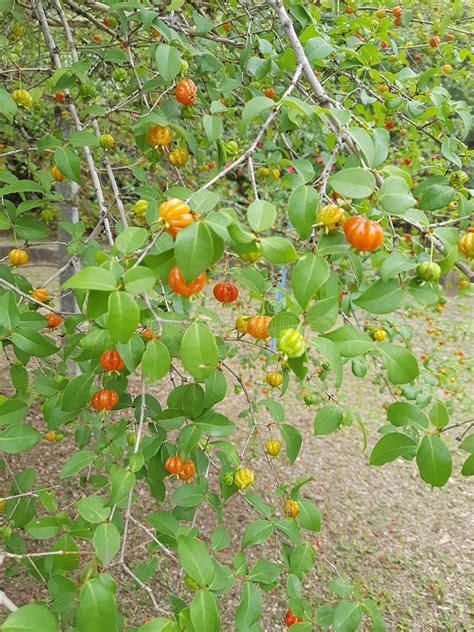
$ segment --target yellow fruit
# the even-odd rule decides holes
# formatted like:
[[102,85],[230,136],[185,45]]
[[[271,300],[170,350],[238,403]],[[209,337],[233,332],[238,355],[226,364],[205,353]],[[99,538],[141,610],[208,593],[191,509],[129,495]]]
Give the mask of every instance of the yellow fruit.
[[285,502],[284,507],[284,512],[286,516],[292,518],[296,518],[299,513],[299,506],[297,502],[291,499],[289,499]]
[[235,322],[235,328],[238,332],[242,333],[246,333],[247,332],[248,322],[248,318],[244,316],[238,316]]
[[60,170],[56,165],[53,165],[50,171],[51,175],[55,181],[60,182],[66,179],[66,177]]
[[267,440],[265,443],[265,447],[266,451],[269,455],[273,457],[278,456],[281,450],[281,445],[280,441],[275,439],[270,439],[272,440]]
[[99,143],[102,148],[106,149],[110,149],[114,148],[115,144],[115,140],[113,136],[110,134],[101,134],[99,137]]
[[55,442],[57,437],[56,433],[54,431],[50,431],[43,436],[43,437],[46,441],[51,442]]
[[27,90],[19,89],[14,91],[13,91],[11,95],[16,104],[23,107],[30,110],[33,105],[33,100],[31,96]]
[[43,288],[37,288],[31,292],[31,296],[37,300],[43,302],[48,298],[49,294],[47,289]]
[[172,136],[170,128],[168,126],[152,125],[147,131],[146,135],[146,139],[147,143],[153,147],[160,146],[168,146],[172,140]]
[[234,475],[233,479],[234,485],[240,489],[244,489],[249,486],[254,482],[255,476],[253,472],[250,468],[245,467],[237,469]]
[[441,69],[443,73],[445,73],[446,74],[451,72],[452,68],[453,67],[449,64],[444,64]]
[[23,265],[27,263],[29,259],[28,253],[24,250],[20,249],[13,249],[9,252],[8,257],[9,263],[14,266],[18,266]]
[[270,173],[273,179],[275,180],[279,180],[280,176],[280,170],[276,168],[271,168],[270,171]]
[[146,214],[148,206],[148,201],[143,199],[139,199],[134,205],[133,210],[135,214],[139,216],[143,216]]
[[342,224],[345,217],[345,212],[340,206],[333,204],[329,204],[324,206],[319,210],[317,218],[318,223],[323,224],[329,230],[334,230],[338,228],[338,226]]
[[270,372],[266,375],[265,379],[266,383],[273,387],[277,387],[281,385],[283,381],[283,377],[281,373],[277,372]]
[[382,329],[377,329],[373,334],[373,339],[380,342],[384,340],[387,336],[388,335],[386,331]]
[[188,151],[183,148],[177,148],[170,152],[168,156],[169,162],[174,166],[183,166],[187,163],[189,156]]
[[461,237],[458,242],[459,250],[467,257],[474,257],[474,232],[468,232]]
[[254,262],[258,260],[261,256],[261,252],[259,251],[254,251],[252,252],[242,253],[239,255],[242,260],[248,262]]

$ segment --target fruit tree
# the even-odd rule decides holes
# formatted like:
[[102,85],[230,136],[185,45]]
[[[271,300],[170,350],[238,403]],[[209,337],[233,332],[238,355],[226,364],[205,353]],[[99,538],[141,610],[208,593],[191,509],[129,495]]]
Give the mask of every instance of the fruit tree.
[[[283,596],[278,629],[386,630],[378,605],[340,576],[333,581],[335,598],[329,603],[304,589],[317,557],[313,534],[321,529],[320,510],[305,487],[319,472],[311,471],[302,479],[291,472],[304,441],[331,450],[331,432],[354,433],[354,452],[363,438],[367,467],[389,467],[396,458],[413,463],[419,476],[408,485],[445,486],[453,470],[474,474],[474,423],[461,410],[462,390],[454,390],[432,356],[420,356],[413,316],[443,311],[449,281],[466,300],[472,292],[474,252],[473,201],[469,181],[469,2],[449,2],[308,0],[217,1],[151,0],[0,0],[0,228],[6,249],[0,261],[0,326],[2,379],[0,409],[2,571],[40,586],[30,604],[20,605],[8,590],[0,592],[5,615],[1,630],[94,632],[269,631],[262,605],[269,590]],[[370,428],[344,391],[347,380],[369,381],[388,402],[378,428]],[[33,457],[44,441],[62,445],[57,480],[44,481]],[[34,277],[34,251],[44,243],[58,250],[59,264],[50,276]],[[291,391],[306,400],[306,435],[284,400]],[[131,590],[145,605],[146,621],[135,619],[120,599]],[[223,404],[231,391],[240,395],[241,407],[231,411]],[[272,489],[265,489],[258,477],[263,468],[271,473]],[[229,515],[237,510],[244,521],[230,530]],[[173,579],[166,582],[163,559]]]

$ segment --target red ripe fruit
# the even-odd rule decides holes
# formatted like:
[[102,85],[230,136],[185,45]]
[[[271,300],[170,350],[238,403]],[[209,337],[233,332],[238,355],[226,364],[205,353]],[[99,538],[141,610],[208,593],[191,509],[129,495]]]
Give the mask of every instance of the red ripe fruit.
[[238,297],[238,288],[233,284],[229,282],[222,282],[215,285],[213,289],[213,293],[216,299],[220,302],[225,303],[229,303],[235,301]]
[[371,252],[377,249],[383,241],[384,235],[382,227],[376,222],[365,218],[359,215],[348,218],[343,224],[343,228],[347,241],[358,250],[364,252]]
[[392,15],[396,18],[397,18],[401,17],[402,13],[402,7],[400,6],[394,6],[392,10]]
[[179,476],[180,480],[186,481],[190,479],[194,475],[195,469],[195,468],[194,464],[192,460],[188,459],[182,466],[182,468],[180,472],[179,471]]
[[106,410],[110,410],[117,404],[119,397],[118,393],[116,391],[107,389],[102,389],[93,394],[91,401],[91,405],[95,410],[99,411]]
[[105,371],[118,371],[122,370],[125,366],[123,361],[119,353],[115,350],[107,350],[102,353],[100,359],[100,363]]
[[404,164],[408,166],[411,164],[411,158],[407,157],[403,159]]
[[54,94],[54,96],[55,100],[60,103],[63,103],[65,99],[65,97],[64,92],[59,91]]
[[395,126],[394,122],[391,120],[387,120],[385,124],[386,129],[389,130],[393,130]]
[[180,456],[171,456],[166,459],[164,466],[166,471],[170,474],[180,474],[183,469],[183,465],[182,460]]
[[297,623],[301,622],[304,620],[300,617],[298,617],[292,613],[291,609],[286,610],[285,618],[285,622],[287,627],[289,628],[293,625]]
[[178,102],[186,106],[194,105],[193,104],[196,98],[197,92],[197,87],[191,79],[182,79],[177,85],[175,94]]

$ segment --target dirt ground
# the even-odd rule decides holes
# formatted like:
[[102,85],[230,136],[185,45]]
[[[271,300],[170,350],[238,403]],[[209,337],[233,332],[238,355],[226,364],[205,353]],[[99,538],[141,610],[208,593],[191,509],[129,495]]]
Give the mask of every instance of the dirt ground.
[[[283,456],[274,461],[280,479],[294,481],[300,476],[313,476],[313,481],[305,486],[303,495],[315,501],[322,513],[322,531],[309,537],[318,549],[317,562],[304,584],[304,594],[316,606],[336,600],[327,587],[328,580],[340,575],[352,581],[363,594],[375,600],[381,608],[389,631],[423,632],[438,631],[466,632],[474,628],[474,611],[472,557],[474,549],[474,495],[471,481],[460,475],[460,459],[456,459],[453,476],[443,490],[433,490],[419,479],[415,464],[398,461],[378,468],[368,466],[368,455],[377,438],[377,428],[385,422],[384,402],[390,401],[390,396],[366,380],[357,380],[346,371],[342,398],[362,415],[367,427],[369,448],[362,454],[362,434],[355,425],[327,437],[313,437],[312,428],[317,405],[308,409],[294,388],[284,402],[287,418],[298,427],[304,438],[301,454],[291,469]],[[466,352],[468,368],[473,349],[472,306],[467,300],[452,299],[446,311],[435,320],[447,344],[436,352],[449,363],[455,361],[453,350],[463,348]],[[30,452],[9,458],[9,464],[16,472],[27,466],[39,468],[38,483],[58,484],[57,474],[66,458],[74,450],[72,439],[53,445],[43,442]],[[145,617],[154,616],[144,591],[132,587],[128,579],[121,584],[119,566],[108,569],[119,580],[118,599],[128,625],[140,625]],[[171,590],[189,601],[193,595],[179,582],[175,562],[159,553],[159,570],[149,582],[164,609],[170,611],[165,597]],[[0,585],[17,606],[46,596],[43,586],[20,571],[15,577],[2,577]],[[231,529],[233,540],[220,557],[221,561],[231,560],[242,532],[250,518],[247,505],[237,496],[230,500],[224,524]],[[264,613],[261,622],[266,632],[284,630],[283,618],[287,606],[278,590],[263,595]],[[270,471],[256,444],[250,446],[251,465],[257,474],[255,490],[271,499],[274,485]],[[246,421],[236,418],[245,405],[245,398],[229,390],[228,396],[217,408],[245,428]],[[131,532],[128,562],[133,566],[144,558],[145,534],[134,527]],[[237,587],[222,602],[222,631],[234,630],[232,618],[238,599]],[[467,397],[456,400],[451,422],[464,421],[472,411],[472,400]],[[159,508],[139,485],[140,518]],[[196,523],[207,534],[215,525],[214,514],[200,509]],[[249,557],[274,558],[273,541],[250,549]],[[426,323],[419,319],[419,347],[424,352],[433,345],[433,340],[425,334]],[[62,484],[61,505],[68,505],[75,491],[72,480]],[[35,280],[51,275],[51,270],[36,266],[33,273]],[[263,370],[253,369],[253,378],[256,383]],[[469,369],[463,378],[465,386],[472,375]],[[370,630],[365,620],[360,630]],[[450,443],[456,443],[455,430]],[[0,610],[0,622],[6,613]]]

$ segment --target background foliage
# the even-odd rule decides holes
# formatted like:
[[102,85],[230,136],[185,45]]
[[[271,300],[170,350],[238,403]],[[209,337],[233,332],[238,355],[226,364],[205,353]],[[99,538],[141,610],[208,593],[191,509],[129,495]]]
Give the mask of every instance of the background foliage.
[[[320,511],[304,489],[315,473],[296,480],[291,471],[305,440],[285,406],[286,391],[298,384],[319,442],[330,450],[328,435],[347,427],[362,434],[368,465],[383,466],[398,458],[416,463],[422,484],[443,488],[454,469],[449,431],[456,429],[463,476],[474,474],[472,420],[458,417],[456,404],[464,398],[429,356],[416,359],[414,315],[442,312],[449,278],[463,295],[471,294],[473,234],[468,232],[473,206],[468,176],[471,95],[468,3],[394,2],[236,2],[97,2],[0,0],[2,81],[0,88],[0,228],[10,246],[0,264],[0,336],[7,365],[0,403],[0,446],[6,485],[2,507],[3,564],[8,575],[26,573],[47,587],[48,600],[18,608],[2,592],[2,603],[11,609],[1,632],[70,630],[76,632],[140,631],[263,630],[262,591],[285,591],[289,610],[280,619],[297,632],[326,627],[341,632],[364,626],[386,629],[376,603],[341,576],[329,584],[337,599],[328,604],[305,592],[304,581],[317,559],[312,536],[321,529]],[[43,441],[67,441],[72,447],[58,477],[75,483],[74,501],[63,504],[53,488],[37,488],[35,468],[18,468],[15,457]],[[364,415],[343,394],[348,372],[381,388],[391,398],[376,437],[367,436]],[[20,267],[39,245],[51,242],[60,249],[60,269],[36,289]],[[150,599],[150,622],[129,621],[116,597],[117,583],[139,587]],[[383,242],[377,249],[355,248],[342,222],[356,214],[376,222]],[[159,595],[152,587],[162,555],[178,566],[186,591]],[[231,532],[222,523],[234,495],[248,509],[240,546],[231,548]],[[185,202],[191,213],[178,231],[160,205],[171,197]],[[139,529],[147,547],[147,562],[129,565],[130,529]],[[262,490],[252,464],[254,452],[262,453],[275,483],[270,493]],[[177,455],[194,464],[189,481],[170,474],[167,458]],[[240,594],[233,623],[221,621],[221,606],[233,590]],[[230,388],[241,394],[243,409],[227,416],[221,407]],[[223,305],[217,283],[227,281],[239,290],[239,299]],[[96,410],[94,394],[103,388],[116,394],[108,410]],[[198,94],[184,106],[176,87],[191,78]],[[246,373],[260,361],[263,392],[249,384]],[[124,365],[109,371],[101,354],[116,349]],[[188,298],[184,286],[205,273],[208,284]],[[144,490],[154,499],[155,511],[144,515],[139,499]],[[274,558],[259,556],[259,544],[274,539]],[[184,278],[176,285],[168,276],[176,264]],[[42,421],[33,424],[28,414],[39,409]],[[199,521],[211,511],[214,525]]]

